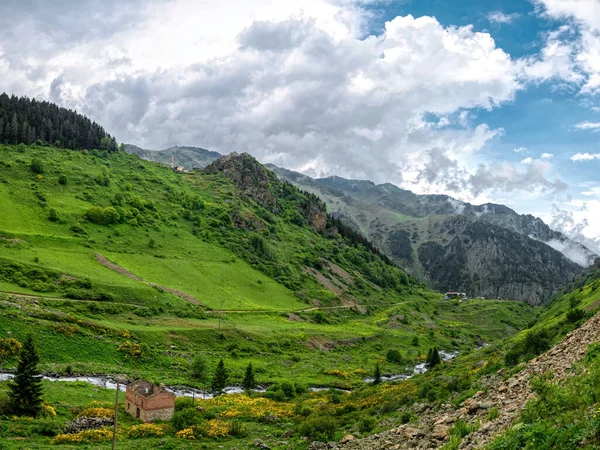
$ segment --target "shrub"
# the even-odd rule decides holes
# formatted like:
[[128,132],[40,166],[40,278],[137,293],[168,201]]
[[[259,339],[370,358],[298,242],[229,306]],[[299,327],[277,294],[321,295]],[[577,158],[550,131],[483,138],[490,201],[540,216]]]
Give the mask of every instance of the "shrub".
[[114,418],[114,410],[109,408],[95,407],[91,407],[85,409],[79,413],[78,417],[88,417],[109,418]]
[[34,432],[41,435],[46,436],[55,436],[61,433],[64,427],[61,421],[53,419],[48,418],[46,419],[37,419],[35,422]]
[[128,356],[134,359],[136,359],[141,358],[142,354],[142,348],[140,344],[132,343],[130,341],[126,341],[120,346],[119,350],[124,353]]
[[333,439],[338,424],[334,418],[327,416],[311,416],[299,425],[298,429],[298,433],[303,436],[313,440],[319,440],[328,441]]
[[179,431],[189,428],[202,422],[202,417],[198,413],[195,408],[189,408],[189,407],[176,412],[172,418],[171,422],[174,428]]
[[281,385],[281,390],[287,399],[291,399],[295,397],[296,395],[296,391],[295,387],[292,383],[288,382],[282,382]]
[[58,183],[61,185],[67,185],[68,183],[68,179],[66,175],[62,174],[61,174],[58,179]]
[[127,430],[127,436],[130,438],[139,438],[158,437],[163,436],[168,429],[168,425],[162,424],[161,425],[150,423],[145,423],[143,424],[135,425]]
[[583,319],[587,316],[586,312],[584,310],[577,308],[575,308],[568,311],[566,317],[567,322],[571,323],[575,323],[578,322]]
[[97,206],[92,206],[94,207],[89,208],[84,215],[84,218],[90,222],[102,225],[108,225],[118,223],[120,219],[120,215],[114,207],[107,207],[105,208]]
[[230,435],[240,438],[248,437],[249,433],[247,426],[242,422],[238,421],[235,421],[231,423]]
[[386,360],[391,363],[401,364],[402,362],[402,357],[400,353],[397,349],[389,349],[386,355]]
[[376,424],[376,420],[372,417],[365,417],[360,421],[359,426],[359,431],[362,433],[366,433],[371,431],[375,428]]
[[21,343],[15,339],[11,338],[0,338],[0,362],[10,359],[18,355],[22,347]]
[[204,357],[200,355],[197,355],[192,362],[190,368],[191,372],[191,376],[201,382],[206,382],[208,375],[208,367]]
[[74,233],[75,234],[84,236],[87,235],[87,231],[79,224],[78,223],[74,224],[70,227],[70,231]]
[[59,215],[56,209],[52,208],[49,210],[48,219],[49,220],[53,222],[58,222],[60,219]]
[[43,174],[44,172],[44,166],[42,161],[36,158],[34,158],[31,162],[30,167],[31,171],[35,174]]
[[112,438],[112,429],[108,428],[102,428],[95,430],[86,430],[78,433],[70,434],[61,434],[56,436],[52,442],[54,444],[67,444],[90,443],[96,443],[108,441]]

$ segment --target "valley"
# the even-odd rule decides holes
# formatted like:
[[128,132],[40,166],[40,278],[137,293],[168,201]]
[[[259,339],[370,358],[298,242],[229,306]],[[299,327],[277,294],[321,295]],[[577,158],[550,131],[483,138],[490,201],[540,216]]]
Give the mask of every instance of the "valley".
[[[394,431],[393,445],[413,445],[413,436],[397,430],[419,430],[418,437],[431,448],[454,449],[463,440],[474,446],[479,426],[473,421],[457,439],[449,426],[433,437],[439,413],[467,403],[472,396],[519,373],[535,358],[585,322],[599,309],[600,288],[597,262],[585,270],[539,240],[524,236],[512,228],[459,216],[387,209],[389,230],[416,226],[431,240],[471,241],[432,250],[425,261],[422,242],[418,251],[421,268],[411,273],[412,246],[386,248],[370,227],[365,238],[360,220],[333,208],[329,196],[282,171],[272,172],[248,154],[210,155],[203,168],[185,172],[119,150],[72,150],[37,144],[0,146],[0,367],[0,422],[1,448],[109,448],[112,435],[107,427],[65,433],[69,423],[111,421],[110,404],[116,378],[129,382],[140,379],[167,386],[178,395],[173,419],[145,426],[118,409],[118,445],[128,448],[263,448],[284,449],[359,448]],[[11,416],[7,394],[19,362],[17,348],[31,336],[39,357],[45,409],[35,420]],[[498,258],[491,258],[481,286],[462,280],[461,250],[471,259],[479,241],[485,253],[501,250],[514,264],[507,273]],[[420,280],[426,260],[446,283],[488,294],[486,299],[444,300],[444,294]],[[220,362],[225,366],[224,396],[213,388]],[[424,208],[439,208],[450,200],[432,198]],[[369,207],[363,198],[356,209],[382,208],[378,199]],[[243,388],[251,366],[254,389]],[[524,260],[511,245],[530,249]],[[505,429],[492,424],[485,429],[499,434]],[[492,299],[497,292],[515,300]],[[508,423],[501,404],[497,416]],[[514,281],[522,284],[517,290],[507,287]],[[359,201],[344,194],[346,204]],[[501,286],[484,292],[484,284]],[[467,423],[470,415],[452,419]],[[523,267],[536,268],[526,277]],[[511,409],[510,421],[520,417]]]

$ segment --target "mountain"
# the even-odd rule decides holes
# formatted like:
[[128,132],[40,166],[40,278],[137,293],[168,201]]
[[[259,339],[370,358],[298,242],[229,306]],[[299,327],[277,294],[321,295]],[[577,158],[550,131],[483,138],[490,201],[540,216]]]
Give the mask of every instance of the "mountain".
[[141,148],[131,144],[124,144],[124,150],[128,153],[137,155],[141,158],[150,161],[158,162],[163,164],[170,165],[173,158],[174,167],[183,167],[188,170],[205,167],[215,160],[222,156],[220,153],[196,147],[177,146],[162,150],[149,150]]
[[271,165],[269,168],[285,179],[323,199],[331,212],[361,232],[386,254],[416,277],[422,279],[438,290],[466,292],[472,296],[519,299],[534,304],[540,304],[554,292],[569,283],[582,269],[593,261],[596,255],[582,245],[551,229],[539,219],[529,215],[520,215],[504,205],[487,204],[477,206],[462,202],[445,195],[418,195],[391,184],[377,185],[371,181],[352,180],[336,177],[317,179]]

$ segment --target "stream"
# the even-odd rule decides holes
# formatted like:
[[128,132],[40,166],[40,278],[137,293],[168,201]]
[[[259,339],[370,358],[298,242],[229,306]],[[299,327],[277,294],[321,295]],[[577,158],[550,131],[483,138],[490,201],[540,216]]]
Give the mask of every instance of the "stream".
[[[75,382],[84,382],[102,388],[116,390],[116,382],[108,376],[61,376],[55,377],[43,376],[42,379],[50,381]],[[213,398],[213,394],[200,390],[201,389],[171,387],[167,386],[167,390],[174,393],[179,397],[195,397],[201,399],[208,399]],[[394,374],[381,377],[382,382],[388,382],[408,379],[412,377],[427,372],[426,363],[418,363],[413,368],[411,372],[398,374]],[[448,361],[454,359],[459,355],[459,351],[442,351],[439,352],[442,361]],[[224,389],[224,394],[239,394],[244,392],[240,386],[230,386]],[[0,383],[11,379],[15,376],[11,373],[0,373]],[[308,390],[313,392],[324,391],[331,389],[330,387],[310,387]],[[260,387],[254,390],[256,392],[265,392],[266,388]],[[125,393],[126,385],[120,384],[119,389]],[[373,381],[373,377],[368,377],[363,380],[368,383]],[[333,388],[340,390],[345,389]]]

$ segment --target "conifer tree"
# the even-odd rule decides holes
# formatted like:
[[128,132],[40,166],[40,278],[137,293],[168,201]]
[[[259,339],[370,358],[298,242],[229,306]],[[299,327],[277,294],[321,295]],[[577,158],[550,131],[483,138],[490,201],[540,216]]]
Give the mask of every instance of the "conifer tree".
[[216,395],[222,394],[224,390],[227,386],[229,377],[227,369],[225,367],[223,360],[221,359],[217,366],[216,370],[211,383],[211,388],[212,392]]
[[12,406],[17,414],[35,416],[41,411],[42,403],[42,395],[41,378],[38,371],[39,356],[34,345],[32,335],[27,335],[20,354],[20,359],[14,379],[9,384],[9,396]]
[[375,385],[380,384],[382,380],[380,366],[378,362],[375,367],[374,373],[374,377],[373,384]]
[[205,359],[201,355],[197,355],[194,359],[191,365],[191,376],[197,380],[201,383],[206,383],[208,376],[207,370],[208,368]]
[[427,356],[426,363],[427,368],[430,369],[436,366],[442,362],[442,361],[437,348],[435,346],[434,348],[430,348],[430,349]]
[[251,363],[249,363],[246,369],[244,378],[242,382],[242,386],[245,391],[249,391],[255,389],[257,384],[255,378],[254,371]]

